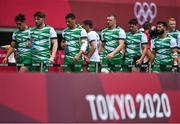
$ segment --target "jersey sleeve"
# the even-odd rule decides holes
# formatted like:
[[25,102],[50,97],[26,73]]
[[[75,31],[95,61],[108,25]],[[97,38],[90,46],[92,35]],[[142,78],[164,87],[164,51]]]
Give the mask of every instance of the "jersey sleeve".
[[100,35],[101,37],[101,41],[104,42],[105,42],[104,39],[103,35],[104,37],[104,33],[102,31]]
[[86,33],[85,29],[82,29],[80,36],[81,35],[80,37],[82,38],[87,37],[87,31]]
[[63,40],[64,38],[64,36],[65,32],[63,30],[62,35],[61,33]]
[[51,27],[50,32],[50,38],[53,39],[57,39],[57,34],[55,30],[53,30],[55,29]]
[[124,40],[125,40],[126,36],[126,34],[124,30],[122,28],[119,33],[119,39]]
[[177,46],[179,50],[180,48],[180,32],[177,37]]
[[89,34],[88,32],[88,40],[89,42],[96,41],[97,37],[97,36],[94,32],[90,32]]
[[141,44],[143,45],[144,44],[148,44],[148,42],[147,35],[143,33],[141,39]]
[[176,39],[172,38],[170,42],[170,47],[172,48],[176,48],[177,46],[177,44]]
[[151,49],[154,50],[155,50],[155,47],[154,40],[151,40]]
[[16,37],[15,31],[12,36],[12,41],[13,41],[17,42],[15,37]]

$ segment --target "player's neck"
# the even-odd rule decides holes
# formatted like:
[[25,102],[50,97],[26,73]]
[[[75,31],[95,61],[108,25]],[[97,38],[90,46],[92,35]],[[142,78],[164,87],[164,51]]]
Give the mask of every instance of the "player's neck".
[[139,30],[138,29],[130,32],[133,34],[136,34]]
[[110,27],[107,27],[111,30],[117,27],[117,25],[115,24]]
[[89,29],[88,28],[87,33],[91,31],[93,31],[93,29]]
[[28,27],[26,24],[21,31],[25,31]]
[[167,33],[165,31],[163,34],[159,36],[161,40],[162,39],[163,39],[167,37]]
[[169,32],[173,32],[177,30],[176,29],[173,29],[169,30]]
[[42,24],[37,26],[38,29],[42,29],[45,25],[44,23]]
[[77,24],[75,24],[71,26],[70,29],[75,29],[77,26]]

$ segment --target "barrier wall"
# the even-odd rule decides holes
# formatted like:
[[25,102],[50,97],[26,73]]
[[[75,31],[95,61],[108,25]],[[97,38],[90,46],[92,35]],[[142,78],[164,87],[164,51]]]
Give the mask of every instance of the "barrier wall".
[[179,115],[180,107],[180,75],[178,74],[167,73],[159,74],[131,73],[92,74],[85,73],[81,74],[47,73],[49,74],[41,73],[26,74],[12,73],[0,73],[0,122],[59,122],[66,123],[105,122],[111,123],[128,122],[158,122],[165,123],[180,122],[180,113]]

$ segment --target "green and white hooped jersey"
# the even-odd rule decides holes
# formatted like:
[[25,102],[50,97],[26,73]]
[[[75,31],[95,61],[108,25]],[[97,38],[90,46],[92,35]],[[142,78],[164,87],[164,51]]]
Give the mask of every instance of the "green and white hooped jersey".
[[170,36],[165,37],[167,38],[161,39],[159,37],[155,38],[152,42],[152,49],[156,51],[155,60],[154,59],[154,64],[170,64],[172,61],[172,49],[177,47],[176,39]]
[[27,46],[27,43],[29,39],[30,32],[30,28],[29,28],[24,31],[18,30],[14,32],[12,36],[12,40],[16,42],[17,44],[17,57],[20,57],[27,58],[31,59],[31,48]]
[[139,31],[140,32],[138,32],[134,34],[130,33],[132,32],[127,32],[126,35],[126,41],[125,43],[126,47],[125,56],[128,57],[136,57],[141,55],[142,49],[141,49],[143,44],[147,44],[148,42],[147,37],[144,33]]
[[65,55],[69,57],[73,57],[80,51],[81,47],[81,38],[82,38],[86,37],[87,39],[87,32],[78,24],[75,29],[70,29],[68,26],[67,28],[63,30],[62,35],[63,39],[67,42],[67,45],[65,49]]
[[104,42],[104,46],[105,48],[104,52],[107,56],[107,54],[112,52],[116,48],[119,46],[119,41],[120,39],[125,40],[126,36],[125,32],[121,27],[117,27],[113,29],[104,28],[106,29],[102,30],[101,34],[102,42]]
[[[100,58],[98,48],[99,50],[100,42],[100,38],[98,34],[94,31],[90,31],[89,33],[88,31],[88,40],[89,44],[92,44],[90,43],[93,41],[97,42],[96,43],[96,49],[92,56],[91,55],[90,61],[99,62],[100,62]],[[88,46],[90,46],[91,49],[91,45]]]
[[177,30],[173,31],[169,31],[168,34],[174,38],[175,38],[177,43],[177,46],[180,50],[180,32]]
[[52,39],[57,39],[57,34],[54,29],[54,28],[51,27],[47,25],[46,24],[43,28],[39,29],[35,27],[33,27],[30,31],[30,39],[32,43],[32,60],[38,62],[47,62],[50,57],[51,40]]

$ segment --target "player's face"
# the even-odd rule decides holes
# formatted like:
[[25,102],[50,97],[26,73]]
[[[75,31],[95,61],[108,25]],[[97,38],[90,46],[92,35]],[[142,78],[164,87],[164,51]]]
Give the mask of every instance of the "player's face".
[[24,30],[25,28],[25,23],[18,20],[17,19],[16,24],[17,28],[20,30]]
[[89,26],[88,25],[83,24],[81,25],[83,29],[84,28],[87,32],[89,28]]
[[169,30],[175,30],[176,26],[176,21],[170,21],[168,22]]
[[69,18],[67,18],[66,21],[67,27],[72,28],[74,28],[72,27],[76,24],[75,19]]
[[116,23],[116,21],[114,17],[112,16],[108,17],[107,18],[107,26],[108,28],[112,28]]
[[164,34],[165,30],[165,28],[162,24],[158,24],[157,27],[157,34],[160,35]]
[[44,23],[44,18],[41,18],[36,16],[35,18],[34,16],[35,21],[35,25],[38,27],[43,25]]
[[138,26],[133,24],[129,24],[129,31],[133,34],[137,32],[138,30]]

